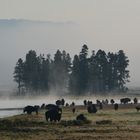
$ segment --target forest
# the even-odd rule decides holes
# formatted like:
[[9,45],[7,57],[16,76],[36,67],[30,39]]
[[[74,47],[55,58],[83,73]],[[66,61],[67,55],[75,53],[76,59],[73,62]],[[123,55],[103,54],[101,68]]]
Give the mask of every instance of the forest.
[[21,95],[28,93],[30,91],[36,91],[36,92],[40,91],[48,95],[52,89],[54,91],[58,94],[78,95],[93,94],[98,93],[102,94],[112,92],[114,91],[121,92],[127,91],[126,83],[129,82],[130,77],[128,68],[129,64],[129,59],[125,54],[123,50],[119,50],[119,51],[115,53],[111,52],[106,53],[105,51],[100,49],[96,52],[93,50],[90,56],[89,55],[88,45],[83,45],[79,54],[75,54],[73,58],[71,58],[70,54],[65,51],[57,50],[52,59],[51,54],[40,54],[38,57],[36,51],[31,50],[26,54],[25,59],[19,58],[15,66],[13,76],[14,80],[18,86],[18,94]]

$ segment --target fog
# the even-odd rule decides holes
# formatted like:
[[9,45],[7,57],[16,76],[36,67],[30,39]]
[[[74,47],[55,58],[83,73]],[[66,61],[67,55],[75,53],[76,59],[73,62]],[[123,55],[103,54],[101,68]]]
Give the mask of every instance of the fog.
[[20,20],[0,20],[0,82],[1,88],[4,87],[10,87],[14,86],[13,80],[13,76],[14,68],[16,63],[19,58],[25,59],[25,56],[30,49],[31,51],[31,49],[36,51],[38,55],[41,53],[47,55],[48,53],[52,55],[52,58],[57,49],[65,50],[71,54],[79,52],[81,47],[84,42],[82,42],[82,35],[80,32],[79,26],[75,23],[69,22],[63,23],[47,22]]
[[[108,99],[110,105],[110,100],[113,99],[114,99],[115,103],[120,103],[120,99],[124,97],[126,97],[126,93],[124,94],[120,94],[120,96],[117,92],[116,94],[104,95],[101,96],[97,94],[98,95],[91,96],[93,95],[87,96],[61,96],[63,95],[58,96],[54,95],[40,96],[32,96],[30,95],[22,97],[20,96],[16,96],[16,98],[12,96],[5,96],[2,98],[0,98],[0,118],[11,116],[19,114],[23,114],[23,108],[28,105],[37,105],[41,106],[43,103],[46,104],[55,104],[56,100],[64,98],[65,99],[65,103],[68,103],[70,105],[73,101],[75,104],[76,105],[83,105],[83,101],[86,100],[84,99],[92,101],[95,105],[97,99],[101,101],[104,100]],[[140,97],[139,90],[138,92],[134,92],[130,91],[132,92],[127,93],[127,97],[128,97],[133,100],[130,101],[133,103],[134,96],[135,97]]]
[[38,54],[42,53],[46,54],[49,53],[53,55],[57,49],[64,49],[68,52],[73,56],[75,53],[79,53],[82,45],[86,43],[89,48],[89,52],[92,50],[104,49],[106,52],[111,51],[116,52],[121,49],[123,49],[128,57],[130,61],[129,69],[131,78],[128,86],[139,87],[140,83],[140,72],[139,60],[140,58],[139,53],[140,43],[139,39],[140,31],[140,1],[138,0],[102,0],[104,1],[96,0],[70,0],[72,1],[64,0],[59,1],[49,0],[36,1],[32,0],[28,1],[28,0],[21,1],[17,0],[9,1],[9,0],[0,1],[0,88],[15,87],[12,76],[15,64],[20,56],[24,59],[26,53],[31,49],[35,50]]
[[[1,18],[0,23],[0,87],[1,91],[2,91],[8,88],[12,89],[16,89],[16,85],[13,81],[13,77],[14,67],[19,57],[25,59],[26,53],[31,49],[36,51],[38,55],[41,53],[47,54],[50,53],[52,58],[57,49],[63,50],[63,49],[70,53],[72,56],[79,53],[83,44],[87,44],[89,48],[89,55],[91,52],[91,50],[95,50],[102,49],[107,52],[111,51],[116,52],[121,49],[123,49],[130,60],[130,64],[128,68],[130,71],[130,77],[131,75],[130,82],[127,86],[139,87],[140,79],[139,80],[140,75],[139,70],[140,72],[139,61],[140,58],[139,53],[139,45],[140,45],[138,37],[139,37],[140,29],[133,25],[131,27],[129,23],[127,26],[124,25],[125,21],[120,27],[120,23],[116,22],[117,26],[112,27],[112,31],[110,27],[112,25],[107,22],[103,22],[99,27],[95,21],[92,32],[89,31],[89,27],[87,27],[87,31],[82,25],[77,22],[70,22],[72,21],[64,22],[38,21],[26,20],[2,20]],[[102,19],[96,19],[99,21]],[[95,32],[93,35],[93,30]],[[88,24],[91,26],[91,23]],[[113,25],[116,23],[111,24]],[[111,21],[114,22],[116,21]]]

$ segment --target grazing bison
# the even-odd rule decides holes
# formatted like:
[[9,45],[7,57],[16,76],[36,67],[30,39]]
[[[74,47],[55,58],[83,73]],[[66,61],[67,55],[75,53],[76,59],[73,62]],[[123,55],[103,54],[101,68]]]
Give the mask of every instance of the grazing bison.
[[62,106],[66,105],[65,104],[65,101],[62,97],[61,102]]
[[62,112],[57,110],[58,109],[51,109],[47,111],[46,111],[45,115],[46,119],[46,121],[49,121],[49,119],[52,123],[52,121],[57,122],[55,121],[60,121],[61,119]]
[[138,103],[138,99],[136,98],[133,99],[135,105],[136,104]]
[[103,109],[103,105],[100,101],[99,108],[99,109]]
[[136,106],[136,110],[139,111],[140,110],[140,106]]
[[85,100],[83,102],[85,107],[86,105],[87,107],[87,100]]
[[82,114],[81,114],[77,116],[76,119],[77,120],[82,121],[86,121],[88,119]]
[[73,102],[72,101],[71,106],[75,106],[75,103]]
[[58,109],[59,110],[60,109],[59,106],[58,106],[54,104],[47,104],[45,107],[45,109],[49,110],[52,109]]
[[53,104],[48,104],[47,106],[46,104],[46,108],[49,112],[49,110],[56,110],[57,112],[61,112],[62,115],[62,108],[60,108],[60,107]]
[[88,113],[96,113],[97,112],[97,108],[96,108],[95,104],[90,104],[92,105],[89,105],[87,109],[88,111]]
[[63,99],[59,100],[57,100],[56,103],[57,106],[61,106],[60,105],[64,106],[65,102],[65,100]]
[[115,103],[114,99],[111,99],[110,102],[112,105]]
[[108,104],[109,102],[107,98],[105,101],[105,104]]
[[75,113],[76,109],[77,108],[72,108],[73,115]]
[[66,103],[66,107],[70,106],[68,105],[70,104]]
[[118,110],[118,104],[116,102],[114,105],[114,109],[117,110]]
[[101,102],[98,100],[96,100],[96,104],[99,106]]
[[44,102],[41,106],[41,109],[45,109],[45,105]]
[[63,105],[62,104],[61,100],[57,100],[56,103],[57,106]]
[[27,112],[27,114],[32,114],[32,112],[36,112],[37,115],[38,113],[38,108],[39,110],[38,106],[28,106],[24,107],[23,111],[24,113]]
[[92,105],[92,101],[88,101],[87,103],[88,107],[90,105]]
[[127,104],[132,100],[129,98],[124,98],[120,99],[121,104]]

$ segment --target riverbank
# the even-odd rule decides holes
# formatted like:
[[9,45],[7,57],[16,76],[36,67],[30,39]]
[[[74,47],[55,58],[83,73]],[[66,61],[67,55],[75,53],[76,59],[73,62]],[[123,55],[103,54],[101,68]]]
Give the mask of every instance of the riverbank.
[[[48,140],[91,140],[96,139],[96,140],[100,139],[109,140],[120,140],[125,139],[130,140],[135,140],[140,138],[140,112],[137,112],[133,105],[129,104],[131,105],[126,105],[119,106],[119,110],[115,111],[111,105],[107,106],[105,106],[103,110],[99,110],[96,114],[91,114],[87,113],[87,111],[85,107],[81,106],[77,106],[76,108],[76,112],[77,113],[73,114],[70,107],[66,108],[67,107],[63,108],[63,111],[62,118],[61,122],[54,123],[46,122],[45,117],[45,110],[41,110],[38,115],[34,114],[30,115],[23,114],[5,118],[6,119],[0,119],[0,139],[5,140]],[[83,113],[91,123],[86,124],[76,123],[72,123],[75,119],[77,115]]]

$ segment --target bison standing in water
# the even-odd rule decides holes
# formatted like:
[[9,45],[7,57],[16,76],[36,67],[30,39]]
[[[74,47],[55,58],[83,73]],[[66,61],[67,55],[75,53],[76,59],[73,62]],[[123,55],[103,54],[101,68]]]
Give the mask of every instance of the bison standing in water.
[[46,119],[46,121],[50,121],[49,120],[52,122],[53,120],[54,122],[59,121],[61,120],[62,110],[61,109],[59,110],[54,108],[52,109],[51,109],[47,111],[46,111],[45,115]]
[[39,106],[27,106],[25,107],[24,107],[23,111],[24,113],[27,112],[27,114],[32,114],[32,112],[36,112],[37,115],[38,113]]

